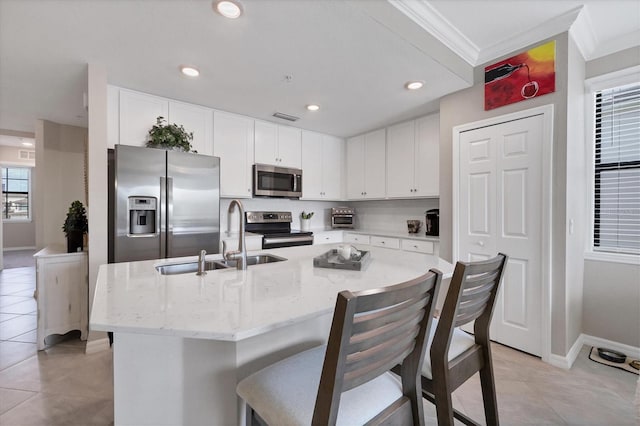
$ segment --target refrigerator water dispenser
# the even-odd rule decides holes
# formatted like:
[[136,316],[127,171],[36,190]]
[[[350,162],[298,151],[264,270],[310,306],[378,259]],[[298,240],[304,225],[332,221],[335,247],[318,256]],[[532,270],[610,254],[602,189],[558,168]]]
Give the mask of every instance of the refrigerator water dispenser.
[[157,200],[153,197],[141,197],[133,196],[129,198],[129,235],[152,235],[156,234],[156,220]]

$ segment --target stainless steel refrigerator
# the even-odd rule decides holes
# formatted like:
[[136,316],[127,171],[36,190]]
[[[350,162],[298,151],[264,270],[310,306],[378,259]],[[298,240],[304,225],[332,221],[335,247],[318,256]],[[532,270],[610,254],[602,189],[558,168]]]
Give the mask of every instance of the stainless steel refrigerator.
[[216,157],[167,150],[120,145],[116,145],[110,165],[111,194],[110,199],[110,262],[122,262],[196,255],[203,249],[210,253],[218,253],[220,232],[219,191],[220,175],[220,160]]

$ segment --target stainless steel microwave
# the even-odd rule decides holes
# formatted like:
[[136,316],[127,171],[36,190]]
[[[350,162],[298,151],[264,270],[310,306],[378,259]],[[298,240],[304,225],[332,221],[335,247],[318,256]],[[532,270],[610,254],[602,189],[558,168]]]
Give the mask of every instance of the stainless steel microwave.
[[300,169],[279,167],[270,165],[260,164],[254,164],[253,169],[253,196],[299,198],[302,196],[302,170]]

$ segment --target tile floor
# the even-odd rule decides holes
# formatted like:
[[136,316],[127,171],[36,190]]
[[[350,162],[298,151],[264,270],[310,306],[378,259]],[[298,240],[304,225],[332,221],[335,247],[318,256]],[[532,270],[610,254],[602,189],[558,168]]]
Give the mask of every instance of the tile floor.
[[[113,425],[113,390],[112,351],[105,351],[90,355],[84,355],[84,343],[77,339],[69,339],[38,353],[35,342],[36,308],[32,296],[35,285],[35,273],[33,268],[18,268],[0,271],[0,426],[35,425]],[[555,368],[533,357],[497,344],[493,348],[500,418],[502,425],[640,425],[640,412],[634,401],[638,376],[590,361],[588,356],[589,347],[584,347],[570,371]],[[477,374],[453,394],[454,406],[473,418],[484,422],[479,380]],[[428,425],[436,425],[435,410],[430,403],[424,402]]]

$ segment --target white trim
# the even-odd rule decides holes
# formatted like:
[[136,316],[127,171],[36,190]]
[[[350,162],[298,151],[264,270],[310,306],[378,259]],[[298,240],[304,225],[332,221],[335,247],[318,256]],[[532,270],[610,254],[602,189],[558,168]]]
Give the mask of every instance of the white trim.
[[584,345],[606,348],[621,352],[631,358],[640,359],[640,347],[637,347],[601,338],[594,336],[582,334],[583,342]]
[[569,30],[580,14],[584,6],[579,6],[547,21],[533,28],[527,29],[504,40],[500,40],[493,45],[481,50],[476,65],[484,63],[494,59],[520,50],[527,46],[531,45],[552,37]]
[[110,350],[110,344],[108,336],[107,338],[103,338],[95,340],[87,340],[85,350],[85,354],[88,355],[100,352],[106,350]]
[[582,5],[583,9],[578,15],[569,30],[569,34],[582,54],[583,58],[587,59],[591,57],[596,48],[598,41],[593,30],[594,27],[591,20],[587,5]]
[[549,230],[542,233],[541,250],[542,276],[541,313],[541,359],[546,362],[551,362],[551,302],[552,274],[551,268],[552,250],[551,234],[552,224],[552,205],[553,141],[553,126],[554,108],[553,104],[546,105],[457,126],[452,129],[453,152],[452,159],[452,238],[452,257],[454,261],[457,257],[459,250],[458,244],[459,236],[459,218],[458,197],[459,151],[461,133],[463,132],[539,115],[543,115],[543,123],[542,174],[542,229]]
[[10,251],[29,250],[34,250],[37,248],[34,246],[27,246],[23,247],[19,247],[3,248],[3,251],[7,252],[7,251],[11,252]]
[[594,93],[592,92],[603,90],[636,82],[640,79],[640,65],[601,75],[590,78],[585,80],[585,87],[586,93]]
[[584,259],[590,261],[608,262],[615,263],[635,265],[640,265],[640,255],[617,253],[603,252],[587,251],[584,255]]
[[548,362],[553,366],[565,369],[570,369],[577,358],[583,345],[584,335],[580,334],[570,349],[567,355],[563,356],[555,354],[550,354]]
[[432,6],[425,1],[403,0],[388,0],[390,4],[399,10],[426,31],[469,64],[473,66],[477,65],[480,49],[456,27],[450,22]]

